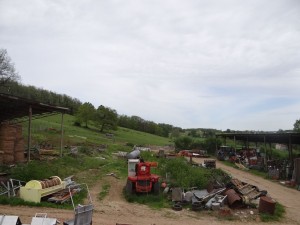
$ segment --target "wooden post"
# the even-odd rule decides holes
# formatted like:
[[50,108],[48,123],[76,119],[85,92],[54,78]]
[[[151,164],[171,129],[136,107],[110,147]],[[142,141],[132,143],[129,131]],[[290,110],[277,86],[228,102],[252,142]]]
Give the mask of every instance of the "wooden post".
[[63,147],[63,127],[64,117],[64,113],[60,114],[62,115],[61,120],[61,136],[60,151],[60,157],[62,157]]
[[265,162],[264,161],[266,168],[267,166],[267,155],[266,142],[266,138],[264,135],[264,143],[265,155],[264,160]]
[[29,118],[28,133],[28,150],[27,157],[27,161],[30,162],[30,157],[31,141],[31,130],[32,114],[32,108],[30,104],[29,109]]
[[293,165],[292,148],[291,139],[291,135],[289,135],[289,143],[288,147],[289,155],[289,160],[291,164],[292,165]]
[[234,134],[234,143],[235,155],[236,153],[236,138]]

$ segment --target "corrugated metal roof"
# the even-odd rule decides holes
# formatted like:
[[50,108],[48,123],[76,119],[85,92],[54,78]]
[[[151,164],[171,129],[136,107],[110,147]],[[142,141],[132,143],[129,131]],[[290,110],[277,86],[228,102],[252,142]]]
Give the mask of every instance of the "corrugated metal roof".
[[270,143],[275,143],[284,144],[288,145],[290,143],[299,145],[300,143],[300,133],[295,132],[281,133],[276,133],[270,132],[272,133],[228,133],[218,134],[215,136],[219,137],[228,138],[233,140],[234,139],[238,141],[252,142],[257,143],[255,142],[265,143],[263,142]]
[[29,115],[29,109],[31,105],[32,112],[32,116],[35,117],[41,117],[59,113],[68,113],[70,110],[67,108],[56,106],[46,104],[15,96],[0,93],[0,122],[14,120],[19,122],[22,120],[27,120]]

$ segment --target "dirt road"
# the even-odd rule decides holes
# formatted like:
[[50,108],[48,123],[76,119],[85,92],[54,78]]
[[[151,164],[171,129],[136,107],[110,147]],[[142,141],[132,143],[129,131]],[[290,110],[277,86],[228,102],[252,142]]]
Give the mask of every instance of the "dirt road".
[[268,180],[251,174],[247,172],[230,167],[226,166],[220,162],[217,162],[217,167],[222,169],[230,174],[235,177],[245,182],[257,186],[261,190],[267,190],[269,195],[274,199],[279,202],[286,207],[286,217],[289,222],[293,223],[300,224],[300,218],[299,214],[300,204],[300,191],[282,185],[276,181]]
[[[122,194],[122,190],[125,184],[125,180],[120,180],[113,177],[106,177],[94,186],[90,190],[95,208],[93,219],[93,225],[114,225],[118,223],[137,225],[180,225],[184,224],[191,225],[207,224],[214,225],[222,225],[226,224],[237,225],[241,225],[246,223],[251,224],[266,224],[256,220],[252,221],[246,220],[229,221],[212,216],[210,212],[195,212],[184,209],[178,212],[171,209],[165,209],[155,210],[143,205],[126,202]],[[228,172],[233,176],[243,181],[250,183],[268,191],[272,197],[284,205],[287,211],[286,218],[279,224],[300,224],[300,219],[298,212],[300,205],[300,192],[280,185],[280,184],[257,177],[246,172],[242,171],[217,163],[217,166]],[[18,215],[23,223],[30,223],[31,218],[35,213],[40,212],[48,213],[48,217],[58,218],[62,222],[73,217],[73,212],[69,210],[64,210],[49,208],[23,207],[18,206],[14,207],[0,205],[0,214],[14,215]],[[109,192],[105,199],[101,201],[98,198],[101,188],[104,183],[109,183],[111,187]],[[201,159],[196,160],[201,162]]]

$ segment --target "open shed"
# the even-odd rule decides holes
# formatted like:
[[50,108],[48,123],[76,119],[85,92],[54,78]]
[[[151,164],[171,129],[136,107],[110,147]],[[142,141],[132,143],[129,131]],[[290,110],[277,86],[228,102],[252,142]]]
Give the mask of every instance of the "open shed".
[[23,122],[28,121],[28,155],[27,159],[30,160],[31,137],[31,121],[35,118],[39,118],[56,114],[62,114],[61,121],[61,154],[62,156],[63,140],[63,115],[71,111],[67,108],[46,104],[28,99],[16,96],[0,93],[0,124],[17,124]]
[[300,145],[300,133],[293,132],[283,133],[267,132],[269,133],[227,133],[217,134],[216,136],[221,138],[230,139],[236,141],[242,141],[246,143],[248,145],[249,142],[256,143],[272,144],[273,143],[283,144],[287,146],[288,146],[289,155],[289,159],[292,160],[292,145]]

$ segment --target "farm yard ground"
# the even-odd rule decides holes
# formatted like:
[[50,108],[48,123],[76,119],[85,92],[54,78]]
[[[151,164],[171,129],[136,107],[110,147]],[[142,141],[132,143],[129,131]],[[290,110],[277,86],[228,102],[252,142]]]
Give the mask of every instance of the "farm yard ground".
[[[252,219],[249,212],[246,210],[239,219],[230,220],[214,216],[213,213],[207,211],[199,212],[195,212],[185,209],[181,211],[174,211],[171,209],[164,209],[156,210],[144,205],[132,203],[128,203],[124,198],[122,192],[126,181],[123,179],[119,179],[109,176],[103,180],[99,180],[94,186],[90,188],[90,191],[95,209],[93,217],[93,224],[98,225],[114,225],[118,223],[137,225],[177,225],[182,224],[195,225],[204,224],[219,225],[228,224],[237,225],[246,223],[251,224],[255,222],[255,224],[267,224],[259,221],[257,218]],[[217,168],[221,168],[233,176],[245,182],[250,183],[262,189],[267,190],[270,196],[286,207],[286,214],[284,219],[276,224],[300,224],[300,219],[298,212],[300,205],[300,192],[294,189],[288,188],[274,182],[225,165],[217,161]],[[66,210],[50,208],[44,208],[21,206],[12,206],[0,205],[0,210],[1,214],[12,215],[18,215],[23,223],[30,223],[31,218],[37,213],[47,213],[49,217],[57,218],[61,223],[65,220],[73,218],[73,210]],[[111,187],[109,192],[105,198],[100,201],[98,197],[104,183],[109,183]],[[198,158],[193,160],[197,163],[201,163],[204,159]]]

